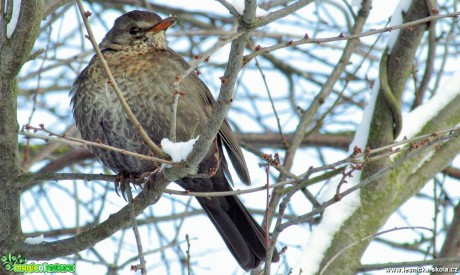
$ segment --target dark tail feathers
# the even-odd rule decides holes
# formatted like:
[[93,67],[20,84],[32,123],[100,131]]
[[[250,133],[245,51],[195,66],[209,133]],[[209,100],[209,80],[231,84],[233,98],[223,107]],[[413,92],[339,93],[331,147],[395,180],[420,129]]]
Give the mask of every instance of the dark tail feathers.
[[[206,212],[234,257],[242,268],[246,270],[254,269],[265,259],[266,253],[266,247],[265,232],[249,213],[238,198],[237,196],[227,196],[225,197],[197,197],[198,201]],[[182,187],[188,190],[198,192],[211,192],[228,191],[232,190],[228,182],[220,169],[213,178],[207,179],[196,179],[184,178],[179,183]],[[279,261],[279,255],[275,248],[272,259],[273,263]]]

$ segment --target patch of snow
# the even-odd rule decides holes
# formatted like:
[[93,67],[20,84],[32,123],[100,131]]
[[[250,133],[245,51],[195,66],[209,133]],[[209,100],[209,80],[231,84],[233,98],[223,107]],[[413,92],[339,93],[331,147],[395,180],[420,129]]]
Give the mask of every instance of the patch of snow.
[[[7,38],[11,38],[12,35],[16,28],[19,17],[21,5],[21,0],[13,0],[13,4],[12,15],[10,22],[7,24],[6,28],[6,32]],[[6,6],[7,1],[4,2],[6,2],[5,4]]]
[[356,7],[361,7],[362,1],[363,0],[351,0],[351,6]]
[[[391,18],[389,25],[390,27],[392,26],[399,25],[403,24],[403,13],[407,12],[410,6],[411,2],[411,0],[401,0],[395,9]],[[397,38],[398,38],[400,29],[396,29],[398,30],[392,30],[389,35],[388,40],[388,44],[390,54],[391,52],[393,47],[396,42]]]
[[[300,269],[302,274],[317,274],[321,260],[324,258],[324,254],[331,243],[336,232],[338,232],[344,221],[350,217],[360,204],[360,192],[357,190],[340,200],[341,201],[329,207],[324,211],[322,219],[318,226],[314,228],[305,247],[292,273],[295,274],[300,274]],[[378,81],[374,86],[372,96],[364,111],[362,120],[358,127],[353,141],[349,147],[348,154],[352,154],[356,145],[364,150],[367,143],[370,127],[379,88]],[[332,199],[336,193],[336,190],[341,178],[336,177],[334,182],[331,182],[324,193],[319,198],[319,203]],[[347,178],[347,184],[342,186],[342,191],[346,191],[343,188],[350,188],[360,183],[361,171],[357,170],[353,173],[353,177]]]
[[24,242],[27,244],[33,244],[31,245],[39,244],[44,242],[44,235],[43,234],[36,237],[32,237],[26,238]]
[[410,138],[414,137],[420,132],[427,122],[434,118],[441,110],[455,98],[460,95],[460,70],[457,70],[441,87],[438,91],[432,98],[416,108],[408,114],[403,115],[403,127],[397,139],[397,140],[401,140],[405,137]]
[[[233,0],[232,4],[239,14],[242,15],[245,7],[245,0]],[[259,17],[265,16],[269,14],[269,12],[265,10],[258,7],[257,6],[256,12],[256,16]]]
[[198,140],[199,136],[198,136],[194,139],[192,139],[186,142],[177,142],[175,143],[171,141],[167,138],[163,138],[161,141],[161,145],[164,152],[171,156],[173,162],[180,162],[186,160],[188,156],[191,152],[195,143]]

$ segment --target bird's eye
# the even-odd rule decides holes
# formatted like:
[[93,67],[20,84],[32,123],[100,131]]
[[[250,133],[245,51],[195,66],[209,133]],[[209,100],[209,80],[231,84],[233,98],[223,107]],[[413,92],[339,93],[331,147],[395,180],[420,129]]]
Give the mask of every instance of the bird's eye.
[[139,32],[139,28],[135,27],[131,27],[129,31],[130,34],[133,35],[137,34]]

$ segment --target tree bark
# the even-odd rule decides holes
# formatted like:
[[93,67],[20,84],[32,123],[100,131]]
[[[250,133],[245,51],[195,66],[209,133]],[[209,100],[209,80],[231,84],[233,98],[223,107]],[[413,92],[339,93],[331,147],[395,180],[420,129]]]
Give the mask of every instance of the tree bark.
[[[10,6],[18,3],[15,1],[8,1],[6,11],[3,10],[3,1],[1,9],[3,17],[1,21],[0,46],[0,150],[0,182],[2,186],[0,190],[0,255],[5,255],[13,249],[12,245],[17,238],[22,235],[20,216],[20,189],[15,185],[15,181],[20,173],[18,158],[18,138],[16,82],[17,75],[22,66],[26,61],[31,51],[39,32],[40,23],[42,19],[44,5],[43,1],[38,0],[36,1],[22,1],[20,7]],[[7,33],[7,24],[14,25],[14,16],[11,10],[20,8],[16,25],[12,33]]]
[[[402,166],[395,167],[393,171],[384,175],[374,182],[364,187],[361,191],[361,204],[348,220],[344,223],[334,237],[321,263],[321,267],[325,266],[331,258],[353,242],[358,242],[332,262],[324,274],[354,274],[360,263],[360,259],[371,239],[359,242],[363,238],[371,235],[377,232],[395,210],[423,186],[427,180],[447,165],[449,161],[455,157],[456,153],[451,153],[447,148],[453,149],[459,147],[459,141],[452,140],[441,149],[445,154],[433,168],[425,171],[424,175],[412,173],[414,167],[416,167],[429,152],[425,152],[410,160],[406,160]],[[408,78],[412,71],[415,55],[427,26],[423,24],[409,29],[402,29],[394,46],[388,58],[388,80],[391,89],[399,104]],[[368,147],[375,148],[391,143],[395,138],[393,132],[394,123],[393,114],[389,107],[380,87],[372,119],[368,141]],[[405,22],[423,18],[429,15],[426,0],[413,0],[409,9],[403,17]],[[388,157],[365,165],[363,170],[361,180],[365,179],[391,164],[392,160]],[[458,121],[460,115],[457,110],[456,123],[448,123],[453,127]],[[436,131],[426,127],[423,132]],[[436,128],[449,127],[445,125],[437,125]],[[411,186],[406,182],[412,177]]]

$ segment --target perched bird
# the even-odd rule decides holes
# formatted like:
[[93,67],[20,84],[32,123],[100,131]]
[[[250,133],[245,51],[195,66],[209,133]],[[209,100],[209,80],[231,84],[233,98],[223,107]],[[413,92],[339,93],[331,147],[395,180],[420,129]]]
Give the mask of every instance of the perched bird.
[[[176,77],[189,68],[188,63],[178,54],[168,47],[165,38],[165,32],[175,21],[174,17],[163,19],[155,13],[135,10],[127,13],[118,18],[100,44],[101,50],[115,79],[132,111],[151,139],[158,145],[163,138],[169,138],[171,112],[174,96]],[[144,143],[125,113],[110,85],[99,60],[94,56],[87,67],[82,71],[74,83],[71,92],[73,112],[77,126],[83,138],[90,141],[94,141],[135,152],[148,155],[150,150]],[[196,198],[220,234],[229,249],[241,267],[246,270],[255,268],[265,259],[267,244],[264,231],[248,212],[236,196]],[[183,188],[195,192],[215,192],[231,190],[228,168],[223,151],[223,146],[227,150],[229,158],[242,182],[249,184],[250,178],[242,152],[227,121],[224,121],[210,150],[198,168],[198,173],[211,175],[207,178],[182,178],[176,182]],[[212,113],[212,107],[215,101],[207,86],[194,74],[190,74],[180,82],[181,95],[177,105],[176,141],[186,141],[198,136],[205,126]],[[91,152],[106,166],[122,176],[137,176],[154,170],[159,166],[155,163],[96,147],[90,147]],[[279,261],[278,251],[274,251],[273,261]]]

